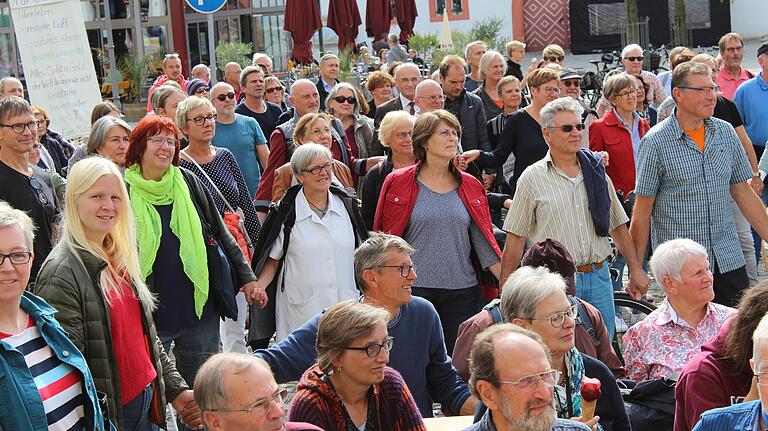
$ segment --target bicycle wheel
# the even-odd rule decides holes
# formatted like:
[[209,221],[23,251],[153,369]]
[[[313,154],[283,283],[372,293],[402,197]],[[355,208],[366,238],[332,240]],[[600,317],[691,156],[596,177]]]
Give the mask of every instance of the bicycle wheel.
[[614,301],[616,309],[616,317],[617,321],[616,330],[612,343],[614,350],[622,364],[624,364],[624,349],[622,337],[630,328],[647,317],[650,313],[656,309],[656,306],[646,301],[633,299],[629,294],[622,292],[614,292]]

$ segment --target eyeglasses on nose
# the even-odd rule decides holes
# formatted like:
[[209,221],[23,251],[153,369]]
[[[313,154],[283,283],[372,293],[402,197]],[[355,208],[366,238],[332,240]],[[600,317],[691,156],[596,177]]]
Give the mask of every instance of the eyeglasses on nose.
[[625,57],[626,60],[637,62],[642,62],[644,57],[642,56],[631,56],[629,57]]
[[230,409],[224,408],[207,410],[211,412],[221,412],[225,413],[234,412],[245,412],[249,414],[254,414],[258,417],[262,417],[268,413],[273,402],[275,404],[282,409],[288,396],[288,389],[280,389],[269,397],[258,400],[251,406],[247,408],[238,408]]
[[0,267],[5,263],[6,257],[12,265],[21,265],[26,264],[30,262],[32,256],[32,252],[15,252],[7,254],[0,254]]
[[580,85],[580,80],[576,79],[577,80],[568,80],[562,81],[563,85],[566,87],[579,87]]
[[542,318],[533,318],[535,317],[526,318],[526,320],[537,321],[548,321],[553,327],[557,328],[561,327],[565,323],[566,317],[575,320],[578,313],[577,305],[571,305],[567,311],[560,312],[552,314],[548,317]]
[[405,278],[409,276],[411,272],[412,271],[416,272],[416,266],[411,264],[412,265],[379,265],[375,267],[378,268],[398,268],[400,273],[401,277]]
[[14,133],[19,134],[24,133],[25,128],[28,128],[31,132],[35,132],[37,130],[40,122],[37,120],[26,123],[18,123],[9,125],[5,124],[0,124],[0,127],[4,127],[11,128]]
[[564,60],[564,56],[548,56],[544,57],[545,62],[546,61],[553,62],[561,62]]
[[198,95],[209,92],[209,87],[201,87],[195,91],[195,94]]
[[171,138],[165,138],[158,136],[148,138],[148,142],[152,144],[153,146],[158,147],[166,146],[174,148],[178,145],[178,140]]
[[347,347],[344,349],[348,350],[365,351],[368,357],[372,358],[377,357],[380,353],[382,349],[389,352],[393,346],[394,337],[388,336],[383,343],[379,344],[371,344],[367,346],[363,347]]
[[544,87],[543,90],[545,92],[548,94],[553,95],[558,95],[562,92],[561,91],[559,87]]
[[413,136],[413,132],[411,131],[407,131],[405,132],[397,132],[395,133],[395,137],[399,139],[404,139],[408,137],[412,137]]
[[715,86],[709,87],[682,86],[680,86],[677,88],[692,90],[697,92],[700,94],[709,94],[716,95],[720,92],[720,87],[716,85]]
[[460,138],[461,135],[459,131],[452,129],[445,129],[435,132],[440,136],[444,138],[446,138],[455,137]]
[[223,102],[227,99],[233,100],[235,97],[235,93],[233,92],[229,92],[225,94],[220,94],[215,97],[221,102]]
[[547,127],[547,129],[558,129],[564,132],[565,133],[571,133],[575,129],[579,131],[584,131],[586,126],[582,123],[577,123],[579,124],[571,125],[566,125],[551,127]]
[[266,94],[270,94],[277,91],[280,92],[284,91],[283,90],[283,88],[279,86],[277,86],[275,87],[267,88],[265,91]]
[[498,381],[495,383],[503,384],[516,385],[521,391],[530,391],[536,388],[539,381],[543,382],[548,388],[554,387],[560,379],[560,371],[554,370],[550,370],[545,372],[524,377],[516,381]]
[[217,118],[217,114],[211,114],[204,116],[200,116],[192,118],[187,117],[186,120],[188,121],[192,121],[198,126],[202,126],[207,122],[211,122],[211,123],[215,122]]
[[333,164],[330,162],[328,162],[324,164],[323,165],[307,169],[303,169],[302,172],[306,172],[310,173],[314,175],[318,175],[323,171],[331,172],[332,170]]

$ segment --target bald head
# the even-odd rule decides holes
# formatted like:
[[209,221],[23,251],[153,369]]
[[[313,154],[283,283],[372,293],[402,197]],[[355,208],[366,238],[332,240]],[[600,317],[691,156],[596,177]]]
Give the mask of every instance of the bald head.
[[289,100],[296,110],[297,116],[302,116],[307,113],[315,113],[319,111],[320,104],[318,91],[315,83],[307,79],[299,79],[291,85]]
[[415,96],[415,103],[420,109],[420,113],[430,112],[439,109],[443,109],[444,105],[444,97],[442,88],[439,83],[431,79],[427,79],[416,85]]
[[9,77],[11,76],[0,79],[0,96],[17,96],[23,98],[24,96],[24,89],[21,81],[14,77]]
[[399,66],[395,71],[395,84],[398,90],[403,96],[409,100],[414,100],[415,94],[415,89],[421,78],[419,68],[414,63],[406,63]]
[[210,70],[208,66],[204,64],[198,64],[192,68],[191,73],[192,78],[200,79],[206,83],[210,82]]
[[225,65],[224,73],[225,75],[225,81],[231,85],[232,85],[235,90],[239,90],[240,86],[239,81],[240,75],[242,68],[239,63],[234,62],[230,62]]

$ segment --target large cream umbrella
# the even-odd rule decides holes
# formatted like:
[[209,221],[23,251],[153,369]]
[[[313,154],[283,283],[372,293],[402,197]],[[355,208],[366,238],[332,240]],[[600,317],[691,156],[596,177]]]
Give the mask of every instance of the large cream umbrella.
[[444,50],[453,48],[453,42],[452,38],[450,25],[448,17],[447,6],[443,10],[443,20],[441,29],[439,42],[441,50]]

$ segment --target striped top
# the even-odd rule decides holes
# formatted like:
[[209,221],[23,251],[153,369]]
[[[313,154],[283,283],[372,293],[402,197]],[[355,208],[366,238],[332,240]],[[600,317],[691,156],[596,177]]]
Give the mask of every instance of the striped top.
[[[570,178],[554,165],[549,151],[544,158],[528,167],[522,174],[517,184],[517,189],[503,227],[505,231],[537,242],[549,238],[559,240],[571,254],[577,266],[603,261],[611,252],[607,237],[601,237],[596,234],[589,208],[586,189],[581,172],[576,178]],[[612,182],[607,178],[611,203],[609,233],[629,220],[618,199]]]
[[54,354],[41,335],[33,319],[29,316],[27,326],[21,333],[14,335],[7,334],[0,332],[0,339],[24,355],[25,360],[42,399],[49,431],[83,430],[85,426],[82,377],[75,368],[59,360]]

